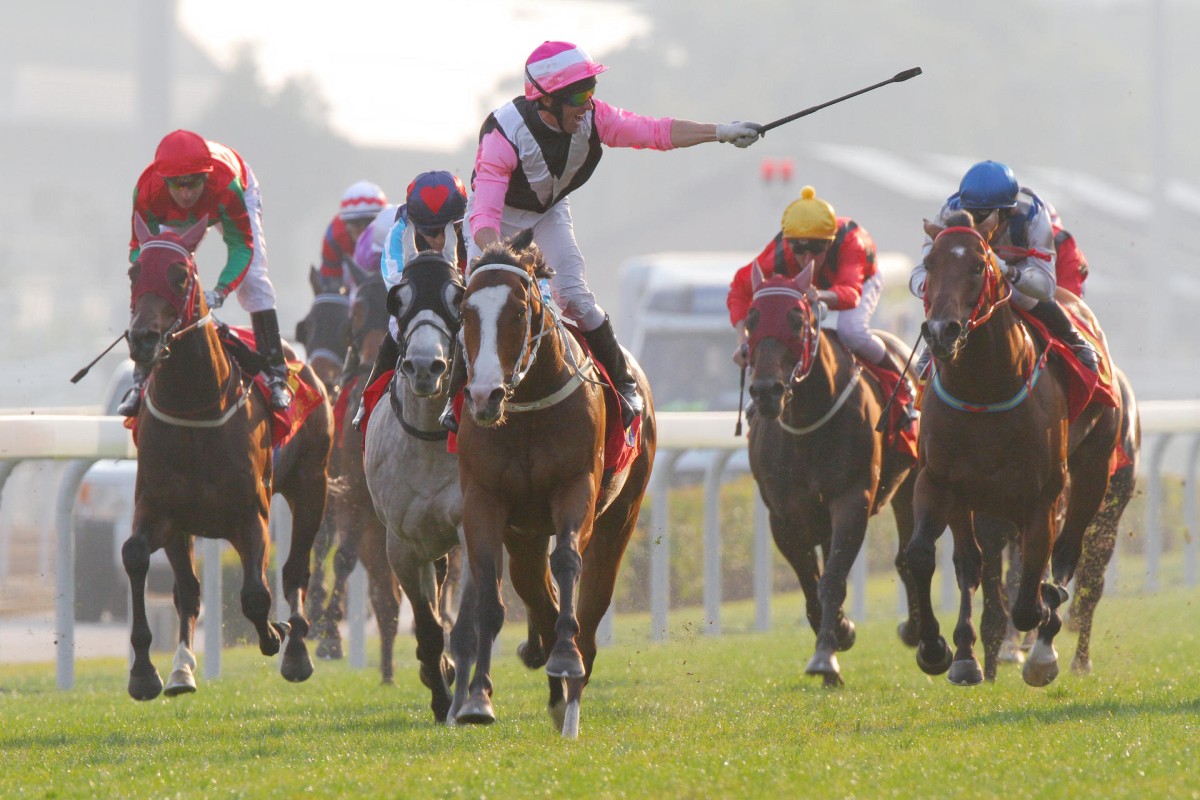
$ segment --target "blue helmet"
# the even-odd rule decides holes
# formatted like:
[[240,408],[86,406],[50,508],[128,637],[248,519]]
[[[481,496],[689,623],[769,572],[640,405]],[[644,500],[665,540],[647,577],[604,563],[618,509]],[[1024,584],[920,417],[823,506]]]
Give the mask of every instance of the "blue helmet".
[[989,160],[976,163],[963,176],[959,189],[960,206],[966,209],[984,209],[1011,208],[1016,206],[1019,187],[1012,170],[1005,164]]
[[416,177],[408,187],[406,197],[408,219],[419,228],[439,228],[462,219],[464,215],[467,199],[465,186],[457,176],[447,171],[431,171],[422,173]]

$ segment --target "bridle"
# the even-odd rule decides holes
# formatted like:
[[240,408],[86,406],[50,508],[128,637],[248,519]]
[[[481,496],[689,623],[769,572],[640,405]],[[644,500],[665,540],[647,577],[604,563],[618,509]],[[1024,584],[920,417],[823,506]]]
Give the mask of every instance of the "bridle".
[[[187,278],[183,291],[183,302],[177,305],[173,298],[163,297],[177,310],[176,318],[174,323],[160,335],[151,366],[166,360],[170,355],[172,342],[211,322],[213,318],[211,310],[199,318],[194,318],[198,314],[200,293],[196,267],[191,253],[183,246],[167,240],[151,240],[142,243],[141,250],[166,249],[182,257],[187,267]],[[134,292],[134,303],[141,293]]]

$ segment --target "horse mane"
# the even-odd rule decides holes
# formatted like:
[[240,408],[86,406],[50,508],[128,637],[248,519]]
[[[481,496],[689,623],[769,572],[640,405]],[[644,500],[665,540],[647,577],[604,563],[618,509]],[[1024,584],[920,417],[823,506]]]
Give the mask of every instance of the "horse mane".
[[946,227],[967,227],[974,228],[982,219],[976,220],[971,212],[964,209],[960,209],[952,212],[944,221]]
[[533,229],[526,229],[511,237],[488,245],[471,265],[472,270],[480,263],[503,264],[523,269],[536,279],[553,277],[554,271],[546,263],[542,252],[533,242]]

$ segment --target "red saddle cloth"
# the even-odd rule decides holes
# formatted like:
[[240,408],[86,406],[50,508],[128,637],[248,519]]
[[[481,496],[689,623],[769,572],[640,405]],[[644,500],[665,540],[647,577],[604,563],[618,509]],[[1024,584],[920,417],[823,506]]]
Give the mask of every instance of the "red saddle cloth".
[[[1113,408],[1119,408],[1111,365],[1105,357],[1099,358],[1099,373],[1093,372],[1081,363],[1072,348],[1050,334],[1045,325],[1015,304],[1013,309],[1040,337],[1053,354],[1057,355],[1066,367],[1067,381],[1068,421],[1074,421],[1087,406],[1094,403]],[[1098,354],[1103,352],[1099,338],[1086,322],[1076,315],[1068,308],[1064,307],[1064,311],[1070,316],[1077,330],[1091,344]]]
[[[299,430],[311,412],[324,401],[320,392],[299,378],[299,374],[304,366],[303,362],[292,360],[288,362],[288,384],[293,396],[292,402],[287,409],[275,409],[270,407],[270,393],[263,374],[256,375],[252,382],[267,402],[267,406],[272,416],[272,443],[275,448],[285,446]],[[222,343],[231,357],[236,358],[235,350],[241,346],[255,352],[255,340],[252,330],[230,326],[227,331],[236,338],[233,342],[223,339]],[[131,431],[136,447],[138,439],[137,416],[125,419],[124,426]],[[143,388],[143,396],[149,382]]]
[[901,423],[906,417],[905,406],[914,400],[906,383],[902,381],[896,373],[879,365],[869,364],[859,359],[860,364],[879,384],[884,403],[896,392],[888,411],[887,425],[884,434],[884,446],[917,459],[917,443],[919,427],[919,419],[914,421],[906,429],[900,430]]
[[[362,397],[362,404],[365,410],[361,429],[364,435],[363,442],[365,448],[365,435],[369,421],[375,407],[383,396],[388,392],[395,370],[391,369],[384,372],[373,382],[365,388]],[[339,426],[344,415],[346,401],[342,398],[348,398],[351,393],[354,383],[344,388],[338,401],[342,406],[343,413],[339,413],[337,418]],[[340,430],[337,441],[341,442]]]

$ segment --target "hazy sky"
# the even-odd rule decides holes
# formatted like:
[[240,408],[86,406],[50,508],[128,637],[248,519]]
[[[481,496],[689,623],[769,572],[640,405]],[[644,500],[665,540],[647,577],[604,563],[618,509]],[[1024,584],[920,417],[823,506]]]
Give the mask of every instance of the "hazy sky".
[[305,0],[179,0],[179,23],[222,67],[231,64],[239,46],[249,43],[255,46],[264,79],[273,89],[293,75],[308,74],[317,81],[331,110],[331,125],[353,142],[364,145],[389,145],[451,150],[477,135],[483,109],[508,98],[512,88],[497,91],[500,80],[515,81],[526,57],[545,37],[580,43],[595,59],[649,29],[648,21],[633,9],[609,2],[553,0],[444,0],[434,3],[352,1],[332,4]]

